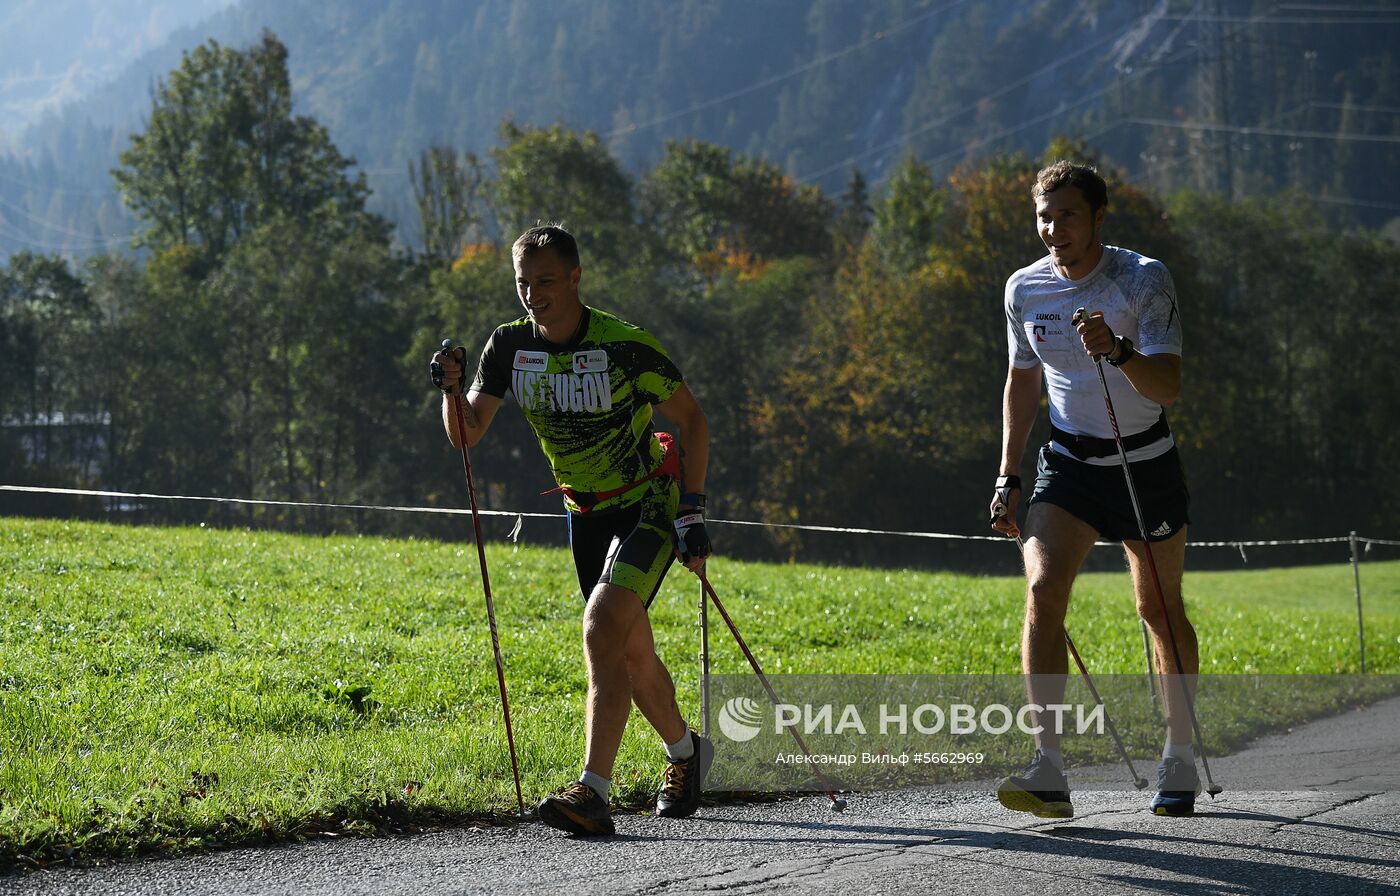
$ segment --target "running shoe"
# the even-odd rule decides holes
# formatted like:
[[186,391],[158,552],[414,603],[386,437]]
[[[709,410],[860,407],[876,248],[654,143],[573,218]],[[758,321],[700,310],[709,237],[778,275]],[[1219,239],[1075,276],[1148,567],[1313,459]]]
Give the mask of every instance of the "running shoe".
[[1167,757],[1157,766],[1158,791],[1151,804],[1152,813],[1161,816],[1186,817],[1194,815],[1194,804],[1196,796],[1201,792],[1199,776],[1194,764],[1174,757]]
[[1073,818],[1073,812],[1066,776],[1037,748],[1034,758],[1021,775],[1008,776],[1000,782],[997,792],[998,799],[1003,806],[1014,811],[1027,812],[1041,818]]
[[665,771],[662,785],[657,796],[656,811],[659,816],[671,818],[687,817],[695,813],[700,803],[704,780],[713,761],[714,749],[711,741],[692,731],[691,736],[695,746],[694,754],[686,760],[670,760]]
[[588,785],[575,781],[546,798],[539,804],[538,815],[545,824],[573,835],[584,836],[612,835],[615,831],[607,801],[601,797]]

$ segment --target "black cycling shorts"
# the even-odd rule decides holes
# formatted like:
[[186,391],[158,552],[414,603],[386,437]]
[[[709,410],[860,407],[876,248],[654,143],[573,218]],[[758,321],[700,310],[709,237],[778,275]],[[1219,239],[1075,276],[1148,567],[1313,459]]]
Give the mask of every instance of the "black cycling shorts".
[[670,477],[659,477],[646,483],[644,497],[622,508],[596,512],[568,514],[570,545],[583,598],[586,602],[597,584],[608,583],[632,590],[648,608],[674,559],[674,522],[679,501],[679,489]]

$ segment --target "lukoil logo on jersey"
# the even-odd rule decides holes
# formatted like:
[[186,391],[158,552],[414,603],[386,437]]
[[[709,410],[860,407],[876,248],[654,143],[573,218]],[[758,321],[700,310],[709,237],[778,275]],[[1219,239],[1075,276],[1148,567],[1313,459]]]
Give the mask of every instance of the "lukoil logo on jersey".
[[515,371],[534,371],[543,372],[548,370],[549,353],[541,351],[530,351],[520,350],[515,353],[512,366]]
[[751,740],[761,732],[763,715],[762,709],[758,703],[750,698],[741,696],[728,700],[721,708],[718,715],[718,725],[727,738],[735,742],[742,743]]

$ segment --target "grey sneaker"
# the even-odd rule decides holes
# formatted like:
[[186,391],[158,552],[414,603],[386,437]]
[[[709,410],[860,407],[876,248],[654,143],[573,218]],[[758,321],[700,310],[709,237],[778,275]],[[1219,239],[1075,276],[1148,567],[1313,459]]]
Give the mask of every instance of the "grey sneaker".
[[998,799],[1003,806],[1014,811],[1027,812],[1041,818],[1073,818],[1073,811],[1066,777],[1038,748],[1033,759],[1021,775],[1008,776],[1000,782],[997,792]]
[[1199,776],[1193,762],[1187,762],[1174,757],[1163,758],[1158,767],[1158,791],[1151,804],[1152,813],[1161,816],[1186,817],[1194,815],[1194,800],[1201,790]]
[[693,815],[699,806],[704,782],[714,756],[714,748],[711,741],[692,731],[691,736],[695,746],[695,752],[689,759],[669,762],[664,774],[663,783],[657,795],[656,811],[659,816],[671,818],[681,818]]

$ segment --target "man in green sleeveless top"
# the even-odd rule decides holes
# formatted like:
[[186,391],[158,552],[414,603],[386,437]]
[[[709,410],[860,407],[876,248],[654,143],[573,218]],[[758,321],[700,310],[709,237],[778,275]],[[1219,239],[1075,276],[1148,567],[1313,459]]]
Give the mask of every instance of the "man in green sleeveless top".
[[[677,707],[672,679],[655,651],[647,610],[675,556],[698,573],[711,550],[703,516],[709,438],[706,417],[667,354],[649,332],[582,303],[578,292],[582,271],[575,238],[558,226],[542,226],[525,231],[512,246],[517,290],[527,316],[495,328],[462,401],[467,432],[459,431],[450,395],[463,392],[465,373],[461,349],[433,355],[434,380],[444,389],[443,422],[453,446],[473,446],[482,438],[508,391],[535,432],[564,499],[575,566],[584,600],[583,637],[588,676],[584,770],[580,778],[540,802],[539,815],[545,823],[578,836],[614,833],[607,801],[615,759],[633,702],[664,741],[669,762],[657,800],[657,815],[681,818],[695,813],[714,750],[710,742],[689,730]],[[653,407],[679,427],[679,449],[652,427]]]

